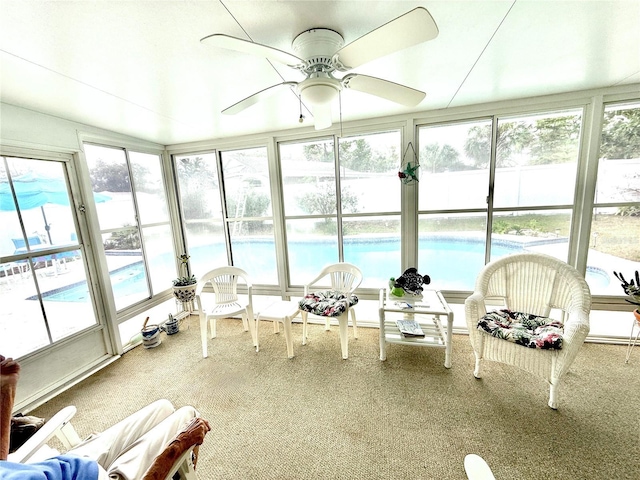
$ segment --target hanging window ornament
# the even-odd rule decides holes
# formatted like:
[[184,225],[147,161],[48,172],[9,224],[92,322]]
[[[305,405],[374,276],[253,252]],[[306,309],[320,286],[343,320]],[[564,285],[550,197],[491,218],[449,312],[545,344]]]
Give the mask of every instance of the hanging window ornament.
[[[404,184],[412,184],[419,181],[420,167],[416,153],[411,142],[408,143],[402,158],[400,168],[397,175]],[[412,155],[407,155],[410,148],[412,152]]]

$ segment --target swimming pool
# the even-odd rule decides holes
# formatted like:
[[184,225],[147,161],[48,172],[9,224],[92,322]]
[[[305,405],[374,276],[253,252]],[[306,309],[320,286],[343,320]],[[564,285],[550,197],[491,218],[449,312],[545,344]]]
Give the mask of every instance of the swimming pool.
[[[113,291],[115,298],[120,298],[127,295],[144,294],[148,294],[143,263],[141,260],[136,262],[119,268],[110,272]],[[43,300],[65,302],[89,302],[90,298],[88,286],[86,281],[82,281],[42,293]],[[33,296],[26,299],[36,300],[38,296]]]
[[[418,247],[420,273],[429,275],[432,279],[432,287],[445,290],[472,290],[478,272],[484,264],[484,242],[481,238],[433,234],[420,237]],[[364,280],[362,286],[376,288],[386,284],[389,277],[400,275],[400,239],[396,237],[345,238],[344,247],[345,261],[355,264],[363,271]],[[291,270],[291,282],[295,285],[303,284],[318,273],[325,264],[337,262],[337,244],[335,239],[317,239],[313,240],[288,241],[287,246]],[[234,264],[248,271],[256,284],[277,284],[275,246],[272,239],[252,239],[233,241]],[[138,261],[112,271],[110,275],[115,299],[130,295],[148,295],[144,267],[142,261]],[[226,264],[226,252],[224,242],[216,242],[191,249],[192,262],[208,266]],[[43,293],[44,299],[52,301],[77,302],[88,301],[89,294],[86,282],[80,282]],[[529,246],[559,242],[553,239],[544,239],[524,242],[494,241],[492,248],[492,259],[526,250]],[[610,281],[608,273],[600,268],[589,266],[587,270],[587,280],[591,286],[606,287]],[[168,254],[154,258],[153,262],[173,262]]]

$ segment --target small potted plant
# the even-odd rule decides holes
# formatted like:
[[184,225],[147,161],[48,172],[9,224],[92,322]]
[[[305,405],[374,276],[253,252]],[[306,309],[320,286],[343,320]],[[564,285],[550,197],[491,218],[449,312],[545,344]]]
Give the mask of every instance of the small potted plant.
[[190,271],[189,260],[190,257],[186,254],[181,254],[178,258],[180,261],[180,273],[184,275],[173,280],[173,292],[175,297],[184,304],[190,302],[195,298],[195,294],[197,282],[195,275],[192,275]]
[[[633,278],[628,282],[621,273],[614,272],[615,277],[619,280],[624,291],[628,298],[624,299],[630,304],[640,306],[640,275],[638,271],[635,272],[635,282]],[[640,324],[640,311],[637,307],[633,312],[637,320]]]

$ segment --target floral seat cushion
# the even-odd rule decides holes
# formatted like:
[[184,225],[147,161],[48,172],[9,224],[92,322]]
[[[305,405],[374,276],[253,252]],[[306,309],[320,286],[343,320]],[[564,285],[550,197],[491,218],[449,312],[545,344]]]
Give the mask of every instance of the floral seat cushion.
[[478,321],[477,328],[483,330],[492,336],[531,348],[550,349],[562,349],[563,323],[548,318],[520,312],[514,312],[507,309],[502,310],[489,312]]
[[352,293],[348,298],[344,293],[329,290],[327,291],[308,293],[299,303],[300,310],[321,316],[327,316],[334,317],[339,316],[345,312],[347,308],[358,304],[358,297]]

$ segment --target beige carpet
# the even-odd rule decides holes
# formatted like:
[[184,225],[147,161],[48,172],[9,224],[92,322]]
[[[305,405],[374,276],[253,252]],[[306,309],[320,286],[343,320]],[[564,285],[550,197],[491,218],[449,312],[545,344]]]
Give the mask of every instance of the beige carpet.
[[202,359],[197,317],[184,321],[179,334],[168,337],[162,334],[162,345],[152,350],[138,347],[107,368],[34,411],[35,415],[48,417],[67,404],[79,407],[73,423],[81,436],[101,430],[157,398],[166,397],[176,405],[193,404],[213,426],[202,447],[198,471],[200,479],[466,479],[462,460],[468,452],[484,456],[498,479],[638,479],[640,470],[640,350],[634,352],[630,364],[624,365],[625,347],[586,343],[563,384],[558,412],[547,408],[548,390],[544,382],[507,366],[486,362],[483,380],[473,379],[473,354],[466,336],[454,335],[452,369],[444,369],[444,350],[389,345],[387,362],[379,362],[378,329],[360,328],[357,341],[350,337],[350,359],[341,360],[337,326],[327,333],[321,325],[310,325],[310,344],[301,346],[301,324],[294,324],[296,358],[288,360],[283,334],[274,336],[270,322],[261,323],[259,353],[253,352],[249,333],[242,332],[240,320],[220,320],[217,338],[209,341],[209,358]]

